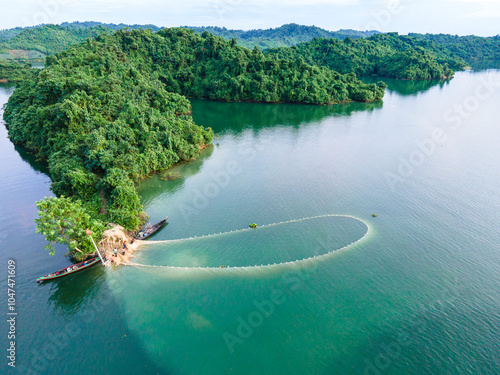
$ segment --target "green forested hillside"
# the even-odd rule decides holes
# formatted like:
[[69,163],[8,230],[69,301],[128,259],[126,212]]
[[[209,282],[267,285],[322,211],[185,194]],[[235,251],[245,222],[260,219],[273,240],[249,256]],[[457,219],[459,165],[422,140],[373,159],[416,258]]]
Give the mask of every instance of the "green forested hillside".
[[347,38],[342,41],[334,39],[318,39],[289,48],[278,48],[267,51],[268,54],[292,59],[302,57],[307,63],[323,66],[342,73],[354,73],[361,76],[372,75],[377,75],[405,79],[442,79],[451,77],[454,69],[462,68],[466,66],[465,62],[421,47],[418,41],[412,38],[398,35],[394,33],[372,35],[370,38],[354,39]]
[[[162,28],[154,25],[138,25],[116,24],[89,21],[85,22],[65,22],[60,25],[44,25],[27,28],[18,28],[0,31],[0,55],[5,55],[4,58],[21,58],[30,59],[44,57],[62,51],[70,45],[84,40],[88,37],[92,37],[101,32],[107,32],[125,29],[135,30],[133,29],[158,31]],[[347,37],[358,38],[369,36],[378,32],[370,31],[341,30],[334,32],[329,31],[313,26],[305,26],[294,24],[288,24],[274,29],[243,31],[245,30],[230,30],[218,27],[184,27],[195,31],[200,34],[206,31],[229,40],[233,38],[238,39],[239,45],[252,49],[255,45],[262,50],[274,47],[289,46],[312,40],[314,38],[332,38],[343,39]],[[29,56],[25,53],[20,55],[13,52],[11,56],[7,56],[9,50],[33,51]],[[41,52],[37,56],[35,51]]]
[[[262,50],[280,47],[288,47],[318,39],[357,40],[343,59],[367,60],[372,64],[374,60],[386,55],[387,51],[405,52],[410,48],[424,47],[428,55],[420,61],[415,60],[417,53],[410,53],[406,56],[393,56],[399,62],[407,59],[411,63],[418,62],[414,68],[415,76],[421,77],[428,76],[436,77],[445,72],[439,66],[446,66],[455,71],[468,65],[478,68],[491,68],[500,66],[500,37],[459,36],[438,34],[411,34],[404,36],[391,33],[384,34],[374,31],[341,30],[333,32],[316,27],[293,24],[287,24],[280,27],[263,30],[234,30],[217,27],[195,27],[183,26],[201,34],[206,31],[230,40],[236,38],[239,45],[251,48],[257,46]],[[39,59],[67,48],[70,44],[77,43],[101,32],[108,32],[123,29],[149,29],[156,31],[162,29],[154,25],[105,24],[98,22],[80,22],[64,23],[59,26],[49,25],[27,28],[17,28],[0,31],[0,58],[16,58],[20,60]],[[337,64],[327,61],[330,57],[321,56],[321,53],[315,52],[315,58],[311,59],[304,54],[304,56],[309,63],[316,63],[333,68]],[[428,72],[419,71],[419,66],[433,59],[438,64],[430,67]],[[374,67],[365,66],[358,69],[342,68],[340,72],[353,71],[363,74],[363,70],[374,71]],[[376,52],[372,46],[367,46],[361,41],[365,38],[376,44]],[[392,71],[391,76],[396,77],[400,76],[404,77],[407,73]],[[339,53],[339,44],[327,47]],[[370,56],[362,55],[368,48]]]
[[423,42],[435,45],[444,54],[454,57],[459,57],[467,62],[471,66],[475,68],[500,68],[500,36],[486,37],[480,37],[472,35],[468,36],[462,36],[442,34],[418,34],[412,33],[408,35]]
[[71,23],[65,22],[61,23],[61,26],[71,29],[78,29],[101,26],[109,29],[115,31],[123,29],[135,30],[133,29],[145,30],[149,29],[155,32],[162,28],[155,25],[149,24],[142,25],[136,24],[127,24],[119,23],[121,24],[105,23],[92,21],[88,21],[82,22],[76,21]]
[[[325,68],[308,65],[301,59],[281,59],[274,55],[265,55],[257,48],[251,50],[238,46],[235,39],[228,41],[207,32],[199,35],[190,30],[172,28],[161,30],[150,37],[140,33],[140,38],[134,45],[142,57],[147,54],[156,68],[160,79],[164,82],[168,90],[192,97],[230,101],[283,102],[295,102],[315,104],[324,104],[351,100],[360,101],[380,100],[384,95],[381,87],[364,85],[353,75],[343,75]],[[130,49],[125,43],[124,48]]]
[[68,48],[70,45],[78,43],[90,37],[96,36],[102,33],[110,33],[110,30],[101,26],[77,29],[73,29],[56,25],[45,25],[45,26],[34,28],[27,28],[12,38],[0,42],[0,54],[10,54],[10,58],[26,58],[25,54],[18,52],[18,50],[27,51],[38,51],[42,57],[62,51]]
[[[198,155],[200,146],[211,141],[213,133],[194,124],[190,114],[190,102],[181,94],[217,100],[248,100],[268,102],[283,101],[314,103],[318,104],[349,100],[371,101],[382,99],[384,87],[360,82],[352,75],[342,75],[327,69],[307,65],[300,59],[293,61],[279,59],[275,56],[265,56],[256,48],[252,51],[208,33],[200,35],[185,29],[165,29],[155,33],[148,31],[119,31],[112,35],[103,34],[55,55],[48,56],[45,70],[33,70],[33,78],[24,81],[9,99],[4,114],[11,140],[24,145],[42,159],[47,161],[53,190],[59,196],[67,196],[71,200],[51,200],[39,205],[40,209],[62,213],[73,207],[85,213],[86,221],[99,233],[104,223],[115,222],[131,230],[139,225],[142,208],[133,183],[154,172],[165,169],[182,160],[190,160]],[[93,251],[88,244],[60,238],[60,242],[74,244],[86,252]]]
[[271,48],[291,46],[317,38],[329,38],[344,39],[348,37],[353,38],[361,38],[373,35],[379,32],[375,31],[340,30],[333,32],[313,26],[306,26],[295,24],[287,24],[277,28],[252,30],[233,30],[217,27],[195,27],[185,26],[185,28],[190,28],[200,34],[206,31],[215,35],[228,39],[236,38],[239,44],[251,49],[255,46],[262,50]]
[[0,42],[14,37],[27,28],[17,27],[16,28],[0,30]]

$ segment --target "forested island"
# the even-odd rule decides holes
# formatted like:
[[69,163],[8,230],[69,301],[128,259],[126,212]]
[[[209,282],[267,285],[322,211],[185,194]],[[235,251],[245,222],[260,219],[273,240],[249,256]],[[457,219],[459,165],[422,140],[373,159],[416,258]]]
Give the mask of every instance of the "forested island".
[[[20,84],[8,101],[4,114],[11,140],[22,145],[47,163],[53,191],[58,196],[39,202],[38,229],[49,241],[48,249],[53,250],[52,242],[65,243],[77,260],[94,251],[83,230],[88,227],[99,237],[108,222],[119,224],[132,232],[143,224],[145,216],[134,184],[152,174],[197,157],[202,147],[211,142],[213,131],[194,124],[188,97],[222,101],[246,101],[268,103],[300,103],[320,105],[353,101],[374,102],[383,100],[385,83],[363,83],[356,77],[374,75],[413,80],[449,79],[455,71],[466,67],[472,53],[483,53],[489,58],[497,58],[498,38],[467,39],[467,48],[460,49],[461,39],[444,36],[401,35],[391,33],[340,31],[333,35],[319,28],[288,25],[275,29],[245,32],[216,28],[179,28],[144,30],[148,25],[109,25],[87,22],[0,31],[0,51],[9,54],[9,60],[0,60],[0,79]],[[274,48],[263,51],[257,47],[244,48],[234,34],[251,43],[270,38],[272,45],[301,43],[295,46]],[[46,56],[44,70],[32,69],[28,65],[7,61],[30,62],[33,57]],[[296,34],[294,38],[287,37],[291,29]],[[213,35],[208,30],[217,32],[225,37]],[[77,246],[83,253],[73,252]]]
[[[33,71],[30,79],[24,80],[9,99],[4,115],[11,140],[26,147],[47,163],[52,183],[52,190],[60,198],[49,198],[38,203],[39,211],[38,229],[50,242],[48,248],[53,250],[52,241],[67,244],[77,260],[94,251],[84,233],[87,227],[99,237],[107,223],[112,222],[134,231],[143,223],[142,208],[134,183],[154,173],[168,168],[181,161],[191,160],[198,155],[201,147],[212,140],[213,132],[195,124],[190,114],[190,104],[186,96],[228,101],[291,102],[322,104],[350,101],[380,101],[384,94],[384,84],[363,84],[353,74],[343,75],[323,67],[311,66],[301,59],[289,60],[263,54],[257,47],[252,50],[237,46],[236,40],[229,41],[208,33],[198,35],[193,30],[174,28],[156,32],[135,30],[129,31],[120,30],[113,34],[102,34],[81,44],[72,46],[68,50],[47,57],[45,69]],[[73,252],[77,246],[83,253]]]

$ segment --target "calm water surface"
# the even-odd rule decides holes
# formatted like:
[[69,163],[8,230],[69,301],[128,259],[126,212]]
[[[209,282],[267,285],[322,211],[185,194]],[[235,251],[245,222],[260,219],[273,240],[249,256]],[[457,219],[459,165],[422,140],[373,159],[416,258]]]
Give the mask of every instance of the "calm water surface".
[[[383,103],[367,104],[358,103],[333,106],[271,105],[193,101],[194,121],[213,128],[217,136],[197,161],[173,168],[181,177],[175,181],[162,181],[157,175],[137,186],[152,222],[169,215],[169,225],[151,240],[167,240],[242,229],[253,223],[261,225],[327,214],[349,214],[367,222],[371,230],[364,240],[342,251],[334,251],[363,236],[366,227],[349,217],[327,217],[176,243],[160,242],[145,247],[133,261],[145,265],[195,267],[242,266],[291,261],[329,252],[327,256],[275,268],[174,269],[162,267],[124,267],[113,270],[96,267],[74,276],[37,287],[35,278],[69,264],[63,247],[57,247],[54,258],[45,253],[43,239],[34,233],[35,201],[51,194],[49,180],[42,165],[7,139],[5,126],[0,127],[1,229],[1,279],[5,286],[7,258],[17,260],[17,363],[22,372],[88,374],[398,374],[500,374],[500,246],[499,145],[498,106],[500,99],[500,71],[460,72],[449,82],[390,82]],[[1,86],[0,103],[5,103],[13,88]],[[1,342],[4,347],[7,325],[2,324]],[[5,292],[0,301],[6,307]]]

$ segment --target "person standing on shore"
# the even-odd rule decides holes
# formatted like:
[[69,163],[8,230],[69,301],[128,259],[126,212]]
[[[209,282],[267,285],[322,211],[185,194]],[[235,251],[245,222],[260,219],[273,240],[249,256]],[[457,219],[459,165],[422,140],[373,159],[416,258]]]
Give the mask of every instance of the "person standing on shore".
[[123,244],[122,255],[125,255],[125,251],[127,247],[126,242],[125,240]]
[[117,248],[115,247],[113,251],[114,253],[115,258],[117,255]]

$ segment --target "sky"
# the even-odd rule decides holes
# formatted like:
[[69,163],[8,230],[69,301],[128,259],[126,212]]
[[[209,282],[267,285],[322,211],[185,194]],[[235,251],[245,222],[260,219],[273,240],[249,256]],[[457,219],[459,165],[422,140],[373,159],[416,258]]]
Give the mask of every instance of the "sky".
[[405,35],[409,32],[491,36],[500,34],[500,0],[271,0],[128,0],[0,0],[0,8],[2,12],[0,19],[0,29],[31,26],[47,23],[55,23],[78,21],[98,21],[107,23],[150,24],[169,27],[176,26],[216,26],[245,30],[277,27],[287,23],[295,23],[303,25],[313,25],[332,31],[343,29],[395,31]]

